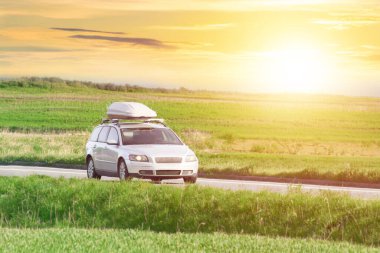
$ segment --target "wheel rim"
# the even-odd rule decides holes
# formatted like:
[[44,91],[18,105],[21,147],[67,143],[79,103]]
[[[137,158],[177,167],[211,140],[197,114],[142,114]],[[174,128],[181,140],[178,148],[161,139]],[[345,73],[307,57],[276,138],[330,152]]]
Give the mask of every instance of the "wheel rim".
[[122,163],[121,161],[119,171],[119,176],[121,180],[125,179],[126,171],[125,165],[123,161]]
[[93,162],[91,159],[88,164],[87,170],[88,176],[89,178],[93,178],[94,172],[94,167]]

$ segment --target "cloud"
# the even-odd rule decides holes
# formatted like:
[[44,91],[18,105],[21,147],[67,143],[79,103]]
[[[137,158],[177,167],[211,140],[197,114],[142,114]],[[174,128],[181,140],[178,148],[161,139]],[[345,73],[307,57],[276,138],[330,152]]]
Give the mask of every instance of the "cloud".
[[11,66],[11,62],[7,61],[0,61],[0,66]]
[[168,30],[172,30],[191,31],[203,31],[216,30],[220,30],[232,27],[236,26],[235,25],[230,23],[225,23],[227,24],[211,24],[201,25],[181,26],[151,26],[147,28],[149,29]]
[[338,51],[337,53],[338,55],[350,57],[359,60],[367,62],[378,63],[380,63],[380,47],[375,45],[373,45],[366,44],[358,47],[350,48],[344,51]]
[[27,46],[24,46],[20,47],[0,47],[0,51],[17,52],[61,52],[74,51],[72,50],[60,48],[50,47],[45,47]]
[[139,45],[144,46],[156,48],[172,48],[174,47],[165,44],[161,41],[154,39],[149,38],[129,37],[114,37],[110,36],[90,35],[72,35],[74,36],[70,36],[70,38],[82,39],[93,40],[102,40],[115,42],[124,43],[135,45]]
[[40,0],[24,0],[20,1],[8,0],[1,0],[0,3],[1,15],[4,16],[8,15],[11,16],[37,16],[46,18],[71,19],[85,19],[97,16],[104,15],[101,9],[91,8],[91,6],[84,6],[79,3],[83,0],[73,1],[69,2],[69,1]]
[[379,24],[380,22],[378,19],[363,19],[361,20],[314,20],[313,23],[315,24],[328,26],[330,28],[328,29],[343,30],[348,29],[354,27],[359,27],[377,24]]
[[371,61],[373,61],[378,62],[376,61],[380,62],[380,54],[376,54],[378,55],[370,55],[366,57],[366,60]]
[[123,32],[112,32],[108,31],[94,30],[88,29],[76,28],[72,28],[56,27],[52,27],[49,29],[56,30],[57,30],[69,32],[83,32],[96,33],[113,34],[117,34],[121,35],[122,34],[126,34]]

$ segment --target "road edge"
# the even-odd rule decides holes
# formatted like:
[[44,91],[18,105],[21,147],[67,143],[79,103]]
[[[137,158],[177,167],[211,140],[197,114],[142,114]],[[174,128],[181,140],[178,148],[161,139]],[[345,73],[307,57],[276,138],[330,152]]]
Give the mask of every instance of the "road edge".
[[[262,176],[234,175],[221,173],[219,174],[212,174],[203,172],[199,172],[198,176],[203,178],[216,179],[236,180],[247,181],[251,181],[274,182],[279,183],[302,184],[316,185],[335,186],[344,187],[367,188],[380,189],[380,183],[348,182],[350,181],[323,180],[325,179],[308,179],[292,178],[284,177]],[[86,170],[86,165],[70,164],[64,164],[56,163],[52,164],[40,162],[30,162],[16,161],[11,163],[7,163],[1,162],[0,165],[33,166],[46,167],[50,167],[66,169]]]

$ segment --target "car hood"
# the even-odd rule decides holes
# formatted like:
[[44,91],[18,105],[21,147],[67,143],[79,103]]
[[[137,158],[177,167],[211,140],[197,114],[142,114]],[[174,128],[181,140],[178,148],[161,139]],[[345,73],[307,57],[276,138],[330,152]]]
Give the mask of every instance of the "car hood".
[[156,157],[159,156],[167,157],[178,156],[183,156],[189,154],[193,154],[193,152],[185,145],[129,145],[127,146],[123,146],[122,150],[125,150],[129,154],[144,155]]

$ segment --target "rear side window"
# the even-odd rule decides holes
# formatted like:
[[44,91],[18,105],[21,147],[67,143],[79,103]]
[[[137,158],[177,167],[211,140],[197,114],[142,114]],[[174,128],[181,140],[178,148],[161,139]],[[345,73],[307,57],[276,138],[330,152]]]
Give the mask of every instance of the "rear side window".
[[99,134],[101,130],[101,127],[96,127],[93,131],[90,137],[90,141],[96,142],[98,138]]
[[108,134],[110,127],[103,127],[99,134],[98,138],[98,142],[106,142]]
[[110,130],[109,134],[108,135],[107,142],[109,142],[113,140],[114,141],[119,142],[118,132],[117,132],[116,128],[112,127]]

